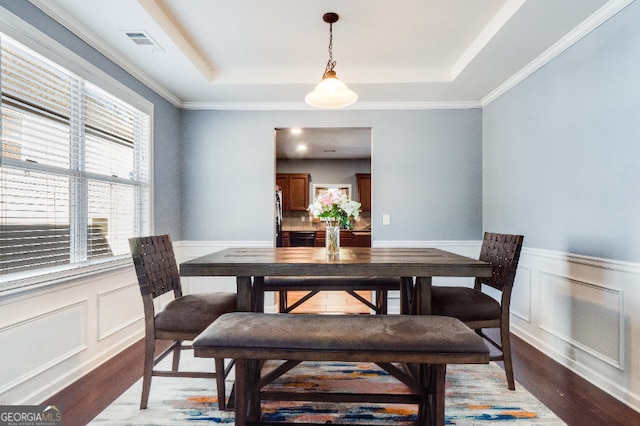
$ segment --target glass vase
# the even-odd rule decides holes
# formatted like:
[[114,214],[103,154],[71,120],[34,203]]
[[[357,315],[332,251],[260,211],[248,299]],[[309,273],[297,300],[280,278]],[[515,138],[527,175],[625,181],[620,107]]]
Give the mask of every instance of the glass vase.
[[339,223],[335,222],[327,222],[326,229],[326,250],[327,256],[333,257],[337,257],[339,255],[340,245],[340,228]]

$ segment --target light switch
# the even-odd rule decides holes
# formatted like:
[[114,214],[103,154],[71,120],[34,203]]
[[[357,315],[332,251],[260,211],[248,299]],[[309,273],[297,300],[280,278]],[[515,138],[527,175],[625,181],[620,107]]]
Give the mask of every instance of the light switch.
[[390,215],[388,214],[383,214],[383,216],[382,221],[383,225],[390,225]]

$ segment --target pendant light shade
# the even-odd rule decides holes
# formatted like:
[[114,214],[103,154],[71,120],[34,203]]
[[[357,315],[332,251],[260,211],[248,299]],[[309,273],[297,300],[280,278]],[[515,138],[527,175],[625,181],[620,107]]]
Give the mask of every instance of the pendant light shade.
[[338,78],[334,69],[336,63],[333,59],[332,54],[332,24],[338,21],[339,16],[334,13],[326,13],[323,17],[324,21],[330,24],[329,53],[329,59],[324,73],[321,82],[317,84],[314,90],[305,96],[305,102],[310,105],[315,107],[328,109],[346,107],[356,102],[358,98],[356,93],[348,89],[345,83]]
[[357,101],[358,97],[356,93],[352,91],[336,76],[335,71],[331,71],[321,82],[317,84],[316,89],[305,96],[305,102],[312,106],[320,108],[337,108],[349,106]]

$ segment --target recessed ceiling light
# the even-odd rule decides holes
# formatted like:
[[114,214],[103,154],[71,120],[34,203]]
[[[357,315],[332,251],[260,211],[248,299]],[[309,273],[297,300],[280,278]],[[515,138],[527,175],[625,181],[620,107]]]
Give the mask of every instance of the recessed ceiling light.
[[302,133],[302,129],[297,127],[293,128],[291,128],[290,131],[292,134],[300,134]]
[[307,146],[304,144],[299,144],[297,147],[297,151],[305,151],[307,150]]

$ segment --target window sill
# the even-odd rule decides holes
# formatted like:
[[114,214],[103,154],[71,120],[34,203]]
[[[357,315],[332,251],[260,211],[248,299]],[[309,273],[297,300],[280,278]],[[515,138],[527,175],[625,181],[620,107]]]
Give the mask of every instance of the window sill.
[[118,269],[133,266],[130,256],[121,256],[102,261],[63,266],[7,275],[0,278],[0,301],[6,298],[41,290],[45,288],[85,278],[90,276],[107,272],[112,272]]

